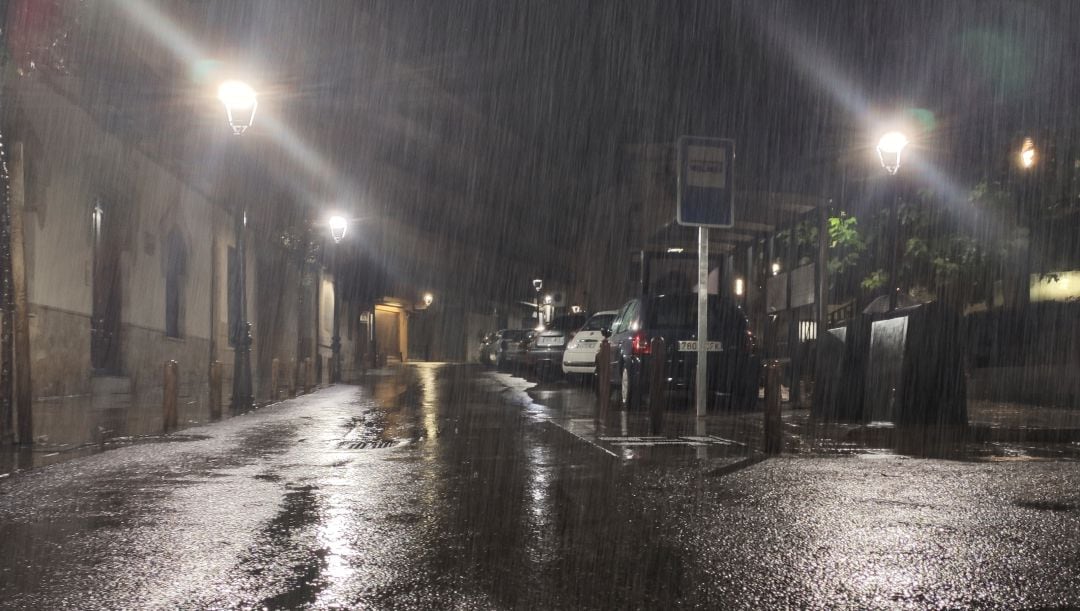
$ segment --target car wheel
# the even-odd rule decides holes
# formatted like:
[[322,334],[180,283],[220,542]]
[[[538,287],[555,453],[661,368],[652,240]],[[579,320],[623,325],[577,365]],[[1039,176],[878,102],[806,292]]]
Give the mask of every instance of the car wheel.
[[620,398],[624,409],[631,410],[637,410],[640,406],[640,392],[637,386],[637,380],[629,374],[629,369],[624,365],[621,371]]

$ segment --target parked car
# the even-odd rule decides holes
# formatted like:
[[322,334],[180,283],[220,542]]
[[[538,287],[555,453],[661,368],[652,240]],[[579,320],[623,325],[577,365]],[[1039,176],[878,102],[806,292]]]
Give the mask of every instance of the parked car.
[[556,317],[543,329],[537,330],[535,336],[528,346],[526,359],[528,364],[533,368],[538,378],[545,380],[552,379],[561,371],[562,357],[567,345],[574,333],[584,325],[587,319],[587,314],[568,314]]
[[524,329],[504,329],[492,334],[492,340],[488,352],[488,364],[495,366],[500,370],[505,370],[520,363],[524,348],[523,345],[533,331]]
[[[692,396],[696,372],[697,302],[696,293],[639,297],[628,301],[618,312],[610,328],[612,387],[618,389],[620,399],[629,410],[640,407],[643,397],[650,392],[649,383],[653,341],[663,337],[667,348],[664,376],[666,386],[662,392],[688,399]],[[709,300],[707,359],[707,386],[710,405],[720,398],[727,398],[730,405],[745,408],[754,406],[758,398],[760,359],[755,353],[753,337],[746,316],[733,300],[710,295]]]
[[568,343],[562,359],[562,370],[564,374],[594,374],[596,367],[596,358],[600,343],[604,339],[603,330],[609,329],[617,313],[616,310],[598,312],[592,315]]

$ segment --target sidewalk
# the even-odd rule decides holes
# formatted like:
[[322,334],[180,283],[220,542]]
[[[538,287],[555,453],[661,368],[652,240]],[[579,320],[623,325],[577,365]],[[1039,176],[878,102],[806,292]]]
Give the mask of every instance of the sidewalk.
[[[810,409],[794,409],[784,402],[782,415],[785,438],[784,453],[810,455],[836,455],[896,452],[918,456],[983,459],[1022,451],[1000,444],[1055,444],[1042,453],[1080,455],[1080,410],[1013,404],[971,401],[968,427],[939,427],[899,428],[890,423],[826,422],[814,419]],[[704,420],[703,430],[691,406],[666,410],[657,427],[651,420],[648,410],[625,412],[614,401],[605,419],[597,418],[597,399],[590,389],[559,384],[539,385],[505,374],[492,374],[502,383],[527,396],[542,412],[542,418],[615,457],[628,459],[681,456],[709,457],[754,454],[763,448],[763,413],[760,408],[752,411],[710,411]],[[1038,448],[1027,447],[1022,452],[1040,452]]]

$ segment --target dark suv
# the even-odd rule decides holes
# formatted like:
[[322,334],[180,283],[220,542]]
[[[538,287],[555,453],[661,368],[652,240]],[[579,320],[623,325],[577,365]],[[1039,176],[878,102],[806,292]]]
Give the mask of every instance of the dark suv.
[[535,336],[528,345],[526,362],[534,368],[537,376],[542,380],[552,379],[562,374],[561,366],[563,354],[569,341],[588,319],[588,314],[569,314],[555,317],[545,328],[536,332]]
[[[612,362],[611,375],[613,387],[617,387],[624,405],[630,409],[639,408],[643,396],[648,393],[649,368],[652,364],[652,344],[658,337],[665,340],[667,357],[664,366],[665,392],[685,398],[692,397],[696,370],[697,294],[677,294],[634,298],[622,306],[612,324],[610,340]],[[727,398],[729,405],[747,408],[755,405],[758,395],[760,360],[755,353],[753,339],[746,317],[739,306],[730,300],[709,295],[707,377],[709,404],[713,405],[721,398]]]

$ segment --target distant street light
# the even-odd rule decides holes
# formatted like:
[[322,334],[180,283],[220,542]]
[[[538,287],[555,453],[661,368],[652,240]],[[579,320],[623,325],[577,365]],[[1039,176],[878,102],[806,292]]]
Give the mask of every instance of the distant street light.
[[[906,135],[898,131],[890,131],[880,137],[877,147],[878,156],[882,166],[889,175],[896,176],[901,164],[901,155],[904,149],[910,143]],[[898,194],[894,193],[890,202],[890,227],[891,239],[890,260],[888,278],[889,286],[889,310],[894,311],[897,306],[897,293],[899,289],[897,274],[898,229],[899,225],[897,209]]]
[[1025,169],[1030,169],[1035,165],[1037,158],[1037,152],[1032,138],[1026,137],[1023,142],[1018,156],[1021,167]]
[[890,175],[895,175],[899,170],[901,163],[901,154],[903,150],[910,142],[903,133],[898,131],[890,131],[881,136],[878,143],[877,148],[878,155],[882,165]]
[[257,107],[257,98],[255,90],[245,83],[237,80],[229,80],[222,83],[218,89],[218,98],[225,106],[229,123],[233,130],[234,134],[239,135],[252,125]]
[[545,305],[549,305],[553,303],[553,299],[552,295],[548,294],[544,296],[544,303]]
[[[332,351],[331,374],[331,383],[338,383],[341,379],[341,350],[340,327],[340,288],[341,282],[338,260],[338,249],[335,246],[331,261],[331,268],[333,275],[333,311],[331,347]],[[348,225],[347,219],[339,215],[333,215],[328,220],[331,237],[335,245],[339,244],[345,236]]]
[[772,263],[771,268],[772,275],[774,276],[778,275],[781,269],[781,264],[777,261]]
[[532,283],[536,292],[535,303],[537,323],[537,328],[538,330],[543,328],[543,319],[541,314],[540,295],[543,285],[543,280],[539,278],[532,280]]
[[329,218],[328,222],[331,233],[331,236],[335,244],[340,243],[345,236],[349,222],[343,216],[334,215]]
[[423,295],[423,302],[425,306],[430,306],[433,302],[433,294],[429,292]]

